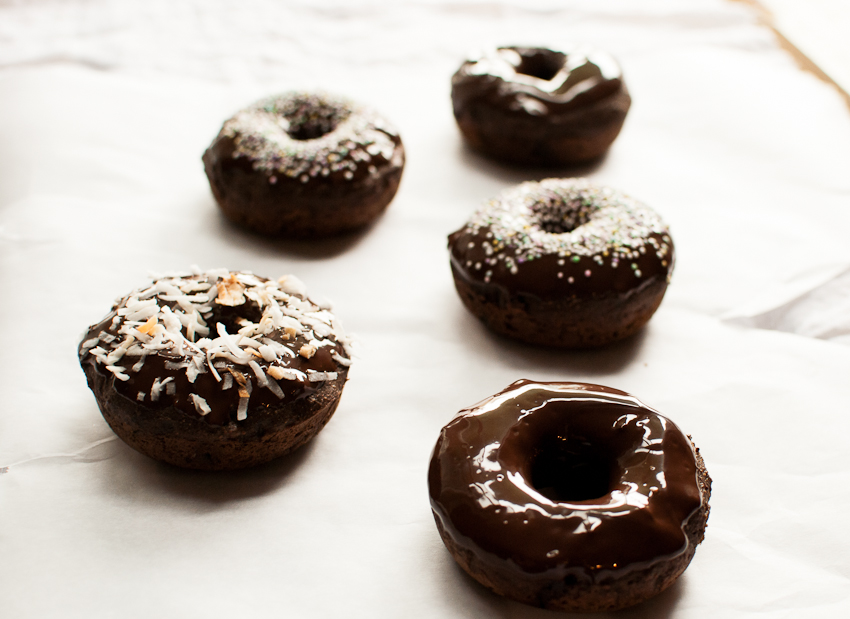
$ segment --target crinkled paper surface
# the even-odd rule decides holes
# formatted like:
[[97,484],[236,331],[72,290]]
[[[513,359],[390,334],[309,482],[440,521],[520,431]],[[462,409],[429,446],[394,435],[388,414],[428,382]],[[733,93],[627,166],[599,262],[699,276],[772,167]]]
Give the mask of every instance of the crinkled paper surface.
[[[655,618],[840,617],[850,612],[850,544],[845,528],[850,480],[850,351],[846,319],[850,214],[850,114],[836,91],[797,67],[746,5],[716,0],[341,3],[74,0],[0,4],[0,368],[0,615],[9,619],[36,617],[556,617],[494,596],[462,574],[442,545],[430,514],[425,477],[437,431],[458,411],[520,379],[590,381],[629,391],[677,422],[700,446],[715,485],[707,537],[681,581],[658,598],[618,616]],[[463,148],[452,117],[448,80],[470,49],[501,44],[559,45],[576,41],[608,50],[620,59],[634,102],[623,132],[600,165],[561,173],[588,175],[651,204],[670,223],[677,250],[677,269],[661,310],[636,338],[600,351],[551,352],[503,340],[487,332],[461,305],[452,286],[445,240],[481,202],[514,183],[553,174],[538,170],[515,171],[486,161]],[[214,475],[182,471],[152,462],[123,445],[103,422],[74,355],[80,334],[107,312],[114,298],[146,283],[148,274],[192,266],[244,269],[269,277],[295,272],[315,295],[328,298],[347,329],[359,337],[359,356],[336,415],[314,442],[292,457],[254,470]],[[407,168],[396,200],[376,226],[354,237],[320,243],[287,243],[256,238],[227,224],[214,206],[199,157],[228,115],[261,97],[294,88],[320,88],[373,104],[399,127],[407,149]]]

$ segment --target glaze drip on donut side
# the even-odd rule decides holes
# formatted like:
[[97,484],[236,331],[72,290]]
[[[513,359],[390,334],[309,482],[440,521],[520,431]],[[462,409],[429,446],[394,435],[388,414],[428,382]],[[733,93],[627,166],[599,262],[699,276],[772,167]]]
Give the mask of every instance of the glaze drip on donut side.
[[267,173],[269,183],[273,185],[285,178],[295,179],[303,184],[320,183],[347,184],[375,176],[383,166],[401,167],[403,163],[400,138],[397,130],[373,110],[345,99],[324,94],[293,92],[262,100],[240,112],[224,123],[219,137],[232,139],[234,146],[232,155],[234,159],[246,158],[254,170]]
[[[595,385],[560,383],[537,383],[521,379],[497,395],[461,412],[443,428],[432,457],[429,475],[431,505],[440,528],[453,544],[474,554],[509,580],[518,576],[570,582],[602,583],[693,550],[685,531],[692,516],[700,509],[703,500],[692,443],[673,423],[624,392]],[[596,479],[587,484],[569,477],[589,475],[589,467],[597,468]]]
[[508,190],[476,211],[464,227],[448,237],[454,271],[471,281],[500,286],[509,291],[545,295],[602,292],[612,290],[625,294],[657,278],[669,281],[674,263],[674,247],[667,226],[653,210],[629,196],[607,187],[598,186],[585,179],[546,179],[539,182],[527,182]]
[[346,337],[331,312],[307,299],[303,284],[293,276],[285,276],[274,282],[247,272],[232,272],[221,269],[184,275],[166,276],[118,300],[109,315],[88,330],[79,348],[80,363],[93,365],[100,374],[112,374],[117,391],[127,398],[153,408],[171,406],[216,426],[247,419],[248,410],[306,397],[325,381],[335,381],[341,369],[351,364],[350,339]]

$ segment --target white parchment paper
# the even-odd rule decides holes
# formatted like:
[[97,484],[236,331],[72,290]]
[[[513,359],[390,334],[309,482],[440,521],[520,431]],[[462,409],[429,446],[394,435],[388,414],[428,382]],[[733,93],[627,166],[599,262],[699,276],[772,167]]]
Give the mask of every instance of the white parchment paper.
[[[310,3],[82,0],[0,4],[0,425],[0,617],[557,617],[493,596],[463,574],[443,547],[431,518],[424,476],[438,430],[456,412],[521,378],[592,381],[629,391],[676,421],[700,445],[714,484],[708,533],[690,568],[672,589],[621,617],[842,617],[850,610],[850,545],[845,529],[850,479],[850,349],[800,325],[819,321],[846,302],[846,290],[800,310],[785,322],[759,319],[825,284],[846,281],[850,219],[850,115],[835,91],[798,69],[744,5],[717,0],[661,1]],[[471,48],[503,44],[559,45],[575,41],[609,50],[621,60],[634,103],[622,133],[604,162],[558,174],[585,174],[626,191],[656,208],[670,223],[677,250],[677,268],[662,308],[637,337],[601,351],[573,352],[541,350],[492,336],[461,306],[451,282],[445,241],[478,204],[513,184],[554,172],[503,168],[465,150],[453,122],[448,79]],[[149,461],[116,439],[100,415],[74,354],[81,332],[107,312],[113,299],[146,282],[148,273],[186,269],[191,265],[251,270],[268,278],[295,272],[314,294],[331,299],[336,313],[359,340],[359,356],[335,417],[314,442],[288,459],[249,471],[213,475],[175,469]],[[261,96],[294,88],[324,88],[375,105],[400,127],[409,159],[399,194],[383,218],[362,235],[318,243],[266,241],[229,226],[214,206],[199,158],[225,118]]]

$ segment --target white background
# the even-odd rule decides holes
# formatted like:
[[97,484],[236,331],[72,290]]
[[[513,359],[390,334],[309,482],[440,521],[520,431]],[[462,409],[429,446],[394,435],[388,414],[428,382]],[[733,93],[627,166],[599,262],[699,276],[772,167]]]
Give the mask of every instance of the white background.
[[[850,612],[850,551],[845,522],[849,511],[850,359],[845,318],[831,315],[829,299],[850,266],[850,114],[836,90],[799,69],[748,5],[717,0],[665,1],[311,3],[81,0],[0,4],[0,471],[0,616],[18,617],[556,617],[494,596],[460,572],[442,545],[430,514],[425,479],[429,455],[440,427],[458,411],[520,379],[593,381],[631,392],[676,421],[700,445],[714,484],[708,533],[690,568],[671,590],[619,617],[840,617]],[[294,272],[314,294],[331,299],[337,314],[359,341],[359,356],[336,415],[314,442],[292,457],[255,470],[214,475],[177,470],[139,456],[114,437],[97,410],[75,356],[79,335],[107,312],[114,298],[146,283],[149,273],[190,267],[248,269],[268,278]],[[667,297],[647,328],[627,342],[589,353],[542,350],[494,337],[464,310],[453,290],[445,241],[478,204],[512,184],[553,174],[586,174],[651,204],[670,223],[679,261]],[[260,97],[294,88],[319,88],[371,103],[399,126],[409,156],[400,191],[384,217],[363,235],[307,244],[262,239],[229,226],[215,208],[199,158],[227,116]],[[451,114],[448,80],[467,52],[477,47],[514,43],[556,46],[575,41],[608,50],[620,59],[634,102],[623,131],[604,162],[581,170],[513,170],[483,160],[463,148]]]

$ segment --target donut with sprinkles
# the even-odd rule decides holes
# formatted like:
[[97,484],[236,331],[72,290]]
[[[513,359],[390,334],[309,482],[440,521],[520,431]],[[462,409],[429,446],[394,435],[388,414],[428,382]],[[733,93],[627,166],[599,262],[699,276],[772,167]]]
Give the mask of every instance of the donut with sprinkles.
[[155,459],[182,467],[207,470],[247,468],[277,458],[303,445],[322,429],[337,408],[351,363],[350,341],[329,309],[310,301],[299,279],[288,275],[274,282],[247,272],[222,270],[195,271],[189,274],[164,276],[116,301],[109,314],[88,329],[78,349],[80,362],[105,420],[126,444]]
[[653,209],[614,189],[597,185],[586,179],[551,179],[521,183],[483,205],[461,229],[449,236],[450,262],[456,288],[464,305],[495,332],[534,344],[571,348],[584,348],[609,344],[634,334],[649,320],[659,306],[669,284],[675,260],[674,245],[667,226]]
[[374,221],[387,207],[397,192],[405,161],[404,149],[398,131],[374,110],[344,98],[326,94],[292,92],[264,99],[238,112],[226,122],[203,156],[204,167],[215,199],[224,215],[234,223],[263,235],[289,237],[318,237],[336,235],[360,229]]

